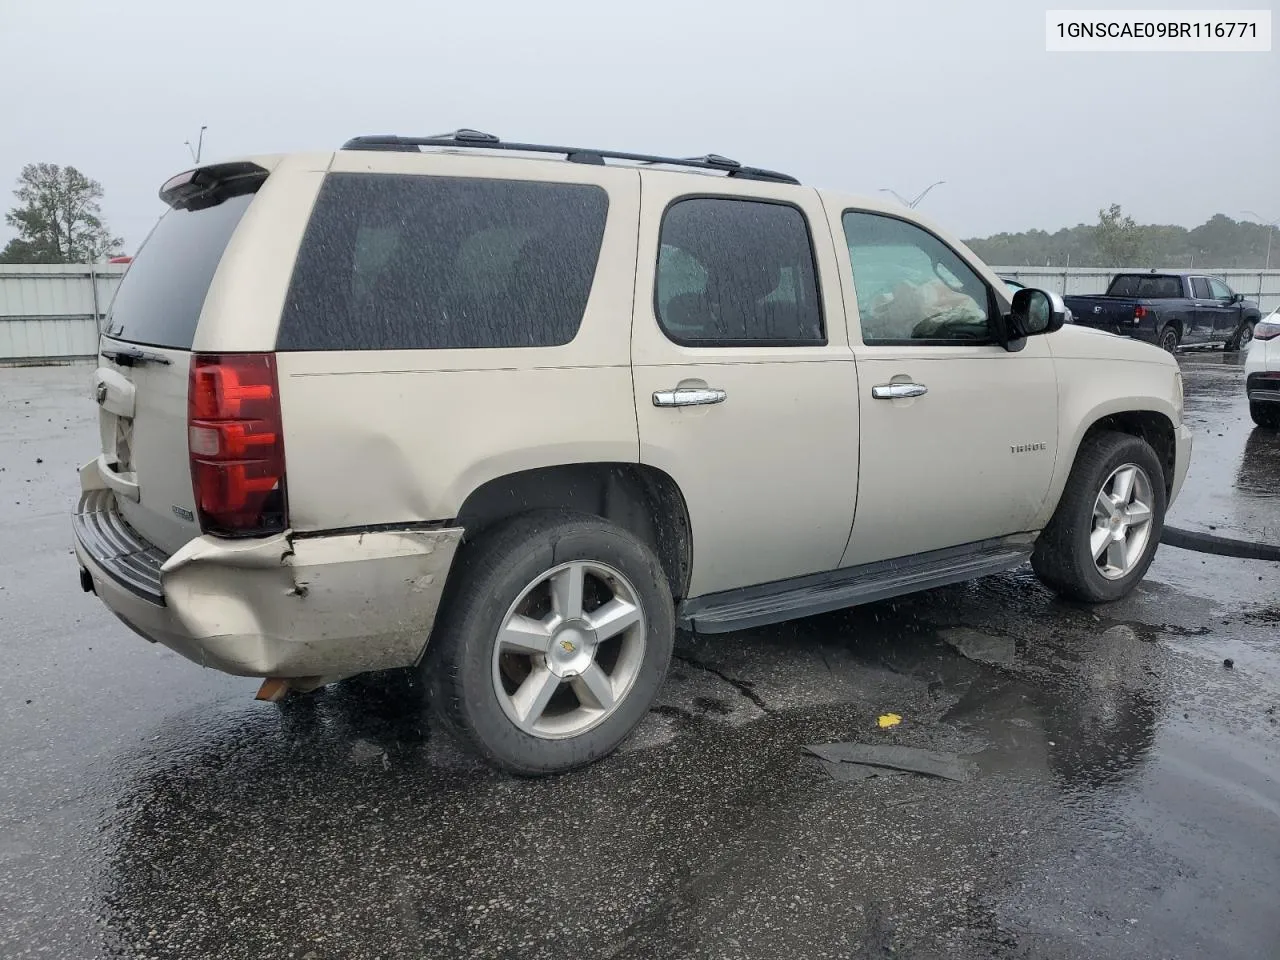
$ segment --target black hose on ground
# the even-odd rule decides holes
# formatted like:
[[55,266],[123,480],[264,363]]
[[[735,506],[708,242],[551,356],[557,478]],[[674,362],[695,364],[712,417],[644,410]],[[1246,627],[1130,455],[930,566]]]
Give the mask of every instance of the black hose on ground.
[[1166,526],[1161,537],[1161,543],[1168,546],[1216,555],[1257,560],[1280,561],[1280,545],[1261,543],[1239,540]]

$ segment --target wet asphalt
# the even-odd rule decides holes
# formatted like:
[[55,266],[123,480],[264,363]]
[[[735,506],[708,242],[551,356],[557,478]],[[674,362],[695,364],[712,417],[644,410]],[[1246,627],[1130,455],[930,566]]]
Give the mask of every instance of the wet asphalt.
[[[620,754],[577,774],[525,782],[481,768],[426,724],[409,674],[358,678],[283,707],[252,701],[256,683],[206,671],[133,635],[78,585],[67,517],[77,491],[76,469],[98,446],[86,365],[0,370],[0,958],[297,958],[1126,957],[1247,958],[1280,957],[1280,565],[1162,549],[1142,587],[1123,602],[1093,609],[1057,602],[1026,570],[788,625],[714,638],[683,637],[660,702]],[[1244,400],[1240,357],[1213,352],[1182,357],[1196,448],[1187,485],[1169,520],[1182,527],[1280,542],[1280,436],[1253,429]],[[845,740],[958,751],[977,765],[966,783],[902,774],[837,783],[801,746]],[[892,711],[903,722],[881,731],[876,717]]]

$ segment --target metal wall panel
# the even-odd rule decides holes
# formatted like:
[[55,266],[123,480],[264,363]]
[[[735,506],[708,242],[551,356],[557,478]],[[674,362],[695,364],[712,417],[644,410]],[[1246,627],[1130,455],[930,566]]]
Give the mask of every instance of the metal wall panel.
[[93,356],[96,352],[100,325],[127,265],[0,265],[0,360],[53,359]]

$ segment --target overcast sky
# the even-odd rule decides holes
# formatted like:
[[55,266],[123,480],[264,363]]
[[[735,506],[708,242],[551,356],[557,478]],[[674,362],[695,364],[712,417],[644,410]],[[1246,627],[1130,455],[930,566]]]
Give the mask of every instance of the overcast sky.
[[[394,0],[184,3],[177,0],[0,0],[0,207],[24,162],[72,164],[104,184],[107,220],[133,250],[162,210],[155,191],[166,177],[191,165],[185,142],[207,123],[204,159],[299,149],[330,148],[359,133],[430,134],[466,125],[515,139],[685,155],[713,152],[795,174],[807,183],[867,193],[889,186],[908,196],[944,178],[919,208],[963,236],[1095,222],[1098,208],[1117,201],[1139,221],[1196,225],[1217,211],[1238,218],[1246,208],[1280,218],[1280,54],[1046,54],[1044,9],[1069,5],[1018,0],[839,0],[738,0],[734,3],[660,0]],[[1162,1],[1163,7],[1214,7],[1213,2]],[[1275,7],[1276,0],[1244,0],[1229,7]],[[1135,5],[1092,0],[1093,9]]]

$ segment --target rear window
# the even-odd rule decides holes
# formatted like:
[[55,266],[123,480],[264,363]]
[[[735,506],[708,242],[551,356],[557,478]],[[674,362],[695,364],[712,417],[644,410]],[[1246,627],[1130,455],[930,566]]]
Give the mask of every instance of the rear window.
[[330,174],[324,182],[301,246],[279,332],[278,351],[445,349],[553,346],[570,343],[581,325],[597,263],[608,209],[607,192],[593,185],[383,174]]
[[1119,275],[1114,278],[1107,292],[1111,296],[1157,299],[1174,299],[1183,297],[1182,279],[1178,276],[1134,274],[1130,275]]
[[141,344],[191,350],[200,313],[214,273],[230,239],[254,194],[242,194],[201,210],[174,209],[166,212],[136,255],[114,297],[104,332],[113,338]]

